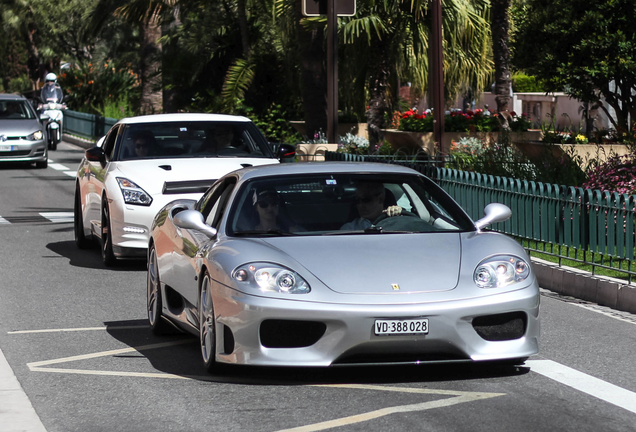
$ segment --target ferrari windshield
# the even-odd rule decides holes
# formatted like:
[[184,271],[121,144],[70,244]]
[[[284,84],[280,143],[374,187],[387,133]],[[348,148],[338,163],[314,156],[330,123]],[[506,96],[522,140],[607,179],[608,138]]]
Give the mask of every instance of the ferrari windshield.
[[180,121],[178,122],[157,122],[126,125],[123,135],[118,148],[118,159],[123,161],[137,159],[188,158],[203,157],[272,157],[268,142],[255,125],[250,122],[200,121]]
[[227,225],[228,235],[239,236],[316,235],[344,235],[471,231],[475,229],[473,223],[452,199],[440,188],[431,181],[419,175],[330,174],[324,175],[290,176],[254,180],[246,183],[238,193],[230,210]]
[[30,108],[27,101],[21,100],[0,100],[0,120],[8,120],[31,119],[36,119],[34,111]]

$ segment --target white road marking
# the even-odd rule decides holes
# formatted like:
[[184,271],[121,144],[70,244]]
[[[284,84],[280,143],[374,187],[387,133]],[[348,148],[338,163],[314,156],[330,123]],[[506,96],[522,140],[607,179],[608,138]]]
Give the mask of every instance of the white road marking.
[[64,171],[64,174],[69,176],[75,178],[77,174],[76,171]]
[[45,333],[68,332],[86,331],[109,330],[116,330],[135,329],[148,328],[150,325],[138,325],[134,326],[111,326],[79,328],[72,328],[50,329],[29,330],[13,331],[7,332],[7,334],[26,334]]
[[385,408],[365,413],[298,427],[276,431],[279,432],[314,432],[363,422],[386,416],[392,414],[427,410],[437,408],[447,407],[461,403],[469,402],[506,395],[503,393],[489,393],[471,392],[453,391],[430,389],[422,389],[406,387],[395,387],[370,385],[340,384],[338,385],[318,385],[319,387],[346,388],[413,393],[443,395],[449,395],[454,397],[419,403]]
[[56,163],[51,163],[51,161],[49,159],[48,167],[52,168],[59,171],[69,171],[70,169],[70,168],[64,165]]
[[66,223],[74,221],[74,212],[44,212],[39,214],[43,217],[54,223]]
[[11,223],[7,220],[1,217],[0,218],[0,224],[9,224]]
[[531,367],[531,371],[535,372],[568,386],[614,405],[625,409],[636,414],[636,393],[630,391],[604,381],[558,363],[550,360],[528,360],[525,365]]
[[41,432],[47,432],[39,417],[35,411],[28,397],[19,383],[1,350],[0,351],[0,432],[16,432],[20,431]]

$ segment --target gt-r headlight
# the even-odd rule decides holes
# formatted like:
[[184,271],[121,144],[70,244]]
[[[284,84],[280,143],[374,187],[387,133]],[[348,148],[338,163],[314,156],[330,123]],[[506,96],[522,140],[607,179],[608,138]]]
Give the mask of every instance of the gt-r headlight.
[[501,255],[486,259],[479,264],[475,270],[474,275],[474,281],[479,288],[493,288],[504,287],[524,280],[530,275],[530,265],[524,260],[515,256],[509,255]]
[[251,263],[238,267],[233,273],[233,278],[241,284],[245,284],[261,291],[268,292],[276,292],[294,294],[305,294],[311,291],[309,284],[299,275],[295,272],[284,267],[269,263]]
[[42,139],[43,137],[43,132],[39,130],[40,131],[36,131],[26,137],[27,140],[32,141],[37,141]]
[[133,182],[127,179],[123,178],[117,178],[117,181],[121,190],[126,204],[140,205],[145,206],[149,206],[152,202],[151,196],[140,187]]

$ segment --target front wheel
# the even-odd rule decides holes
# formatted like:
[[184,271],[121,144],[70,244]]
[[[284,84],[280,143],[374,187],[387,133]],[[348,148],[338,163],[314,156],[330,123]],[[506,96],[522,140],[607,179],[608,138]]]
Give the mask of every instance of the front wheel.
[[81,199],[79,186],[77,186],[75,194],[74,217],[74,236],[76,244],[79,249],[85,249],[89,248],[91,244],[90,240],[85,235],[84,231],[82,211],[81,204]]
[[214,314],[211,292],[211,280],[209,275],[206,271],[201,287],[199,306],[199,332],[202,358],[205,367],[208,372],[212,372],[215,368],[216,334]]
[[149,253],[147,279],[147,302],[148,318],[151,330],[155,335],[161,335],[166,333],[167,329],[167,324],[162,316],[162,298],[158,264],[154,243],[150,248]]
[[113,251],[112,236],[111,226],[109,212],[109,203],[105,195],[102,201],[101,235],[102,256],[105,267],[113,267],[116,263],[116,258]]

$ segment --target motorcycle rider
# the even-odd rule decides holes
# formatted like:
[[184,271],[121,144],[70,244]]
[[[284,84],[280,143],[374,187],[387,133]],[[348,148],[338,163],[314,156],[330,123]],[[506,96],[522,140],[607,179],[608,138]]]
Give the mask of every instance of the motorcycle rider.
[[64,97],[63,92],[61,88],[57,82],[57,76],[53,73],[48,73],[45,77],[45,85],[42,87],[40,97],[42,103],[47,103],[51,102],[58,103],[62,103]]

